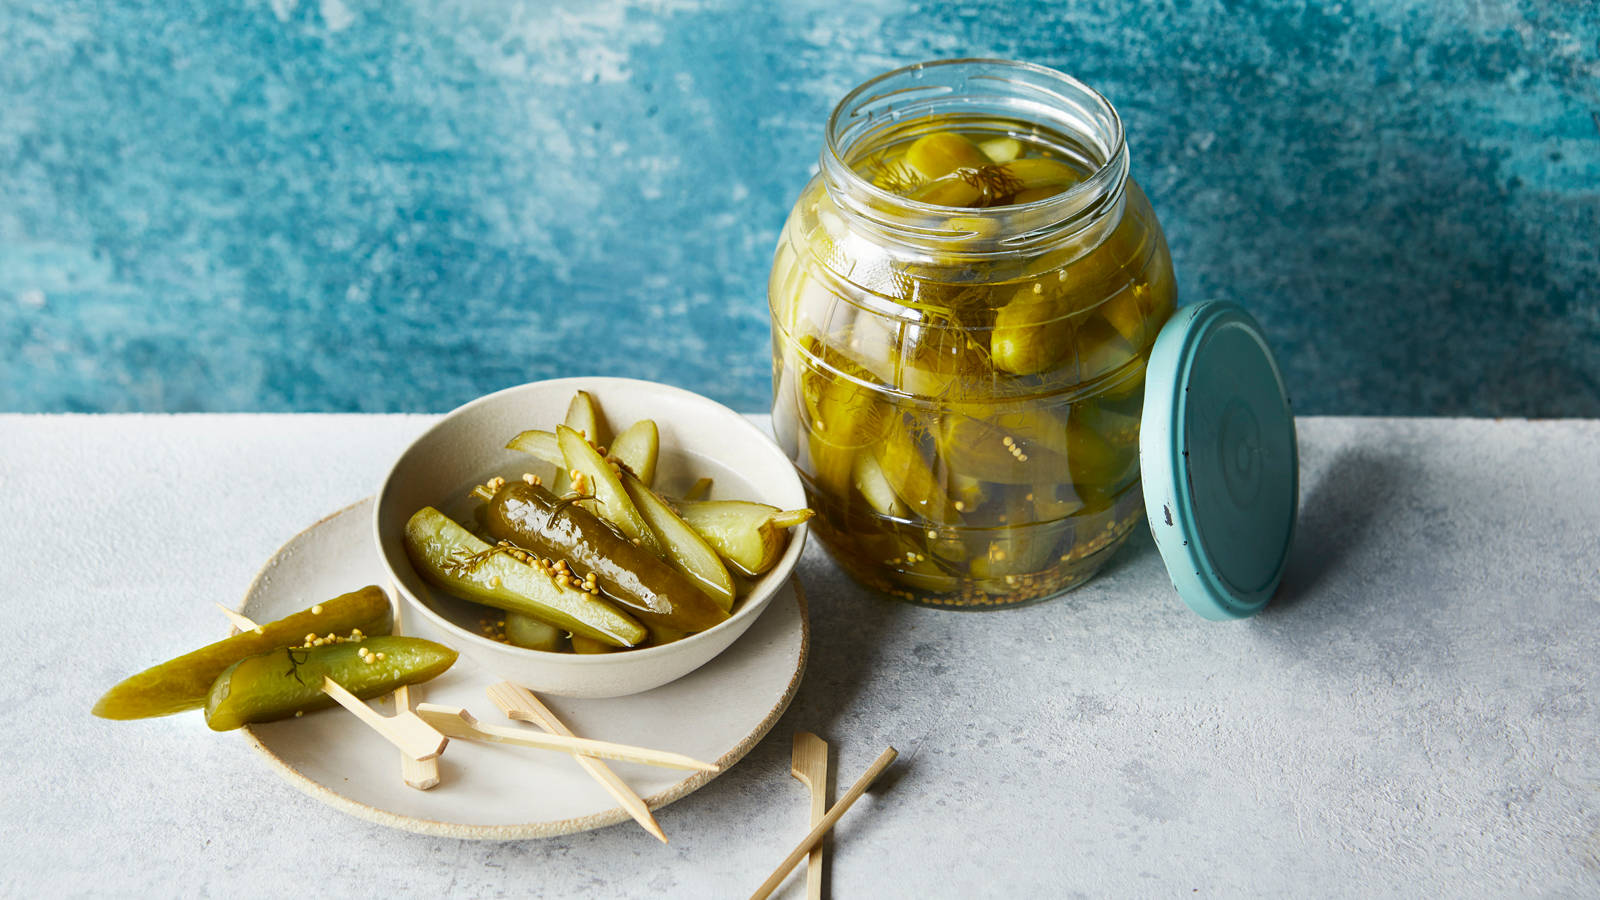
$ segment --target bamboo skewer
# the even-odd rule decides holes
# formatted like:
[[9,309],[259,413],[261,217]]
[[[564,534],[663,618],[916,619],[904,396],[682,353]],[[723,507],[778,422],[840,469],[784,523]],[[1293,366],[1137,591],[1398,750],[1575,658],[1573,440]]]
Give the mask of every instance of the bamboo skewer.
[[263,628],[251,619],[243,614],[230,609],[220,603],[213,601],[214,605],[229,619],[237,630],[241,632],[252,631],[258,634],[263,633]]
[[[437,759],[419,760],[403,752],[401,752],[401,767],[403,780],[408,786],[418,790],[428,790],[440,784],[440,774]],[[410,688],[406,685],[402,685],[393,692],[396,714],[401,715],[412,713],[411,706]],[[402,620],[401,609],[403,601],[394,602],[392,633],[397,636],[402,634]],[[391,597],[398,597],[398,591],[391,586]]]
[[[491,686],[486,690],[490,698],[510,719],[536,724],[549,733],[577,737],[551,710],[530,691],[509,682],[502,682]],[[664,844],[668,839],[642,799],[604,763],[592,757],[580,755],[575,759],[597,782],[601,784],[640,825]]]
[[435,759],[444,750],[449,739],[410,711],[387,717],[372,710],[367,704],[329,677],[324,676],[323,691],[410,757],[417,760]]
[[[828,778],[828,743],[810,732],[798,732],[794,735],[791,774],[809,788],[811,804],[810,823],[813,828],[821,822],[827,811],[826,797]],[[819,839],[809,853],[807,876],[807,900],[822,900],[824,840]]]
[[448,737],[480,741],[496,742],[562,752],[574,755],[596,757],[663,767],[713,772],[720,772],[720,767],[676,753],[569,736],[481,724],[472,714],[463,708],[422,703],[417,705],[415,714]]
[[751,900],[764,900],[783,882],[799,860],[826,834],[839,819],[897,757],[897,751],[892,747],[888,747],[812,830],[800,842],[751,896]]

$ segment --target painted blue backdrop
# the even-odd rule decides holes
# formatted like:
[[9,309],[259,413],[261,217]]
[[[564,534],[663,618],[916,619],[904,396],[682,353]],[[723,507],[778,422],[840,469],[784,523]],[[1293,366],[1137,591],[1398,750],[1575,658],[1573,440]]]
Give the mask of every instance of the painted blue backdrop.
[[1301,412],[1600,416],[1600,5],[1590,0],[1382,0],[1177,3],[976,0],[948,7],[893,0],[848,7],[812,0],[779,3],[448,0],[97,3],[73,0],[11,0],[0,7],[0,410],[442,410],[496,388],[558,374],[607,373],[672,381],[750,411],[765,408],[770,385],[764,281],[777,230],[816,158],[830,105],[859,80],[917,59],[974,55],[1026,58],[1075,73],[1110,96],[1128,123],[1134,168],[1168,230],[1184,300],[1225,295],[1246,302],[1270,330]]

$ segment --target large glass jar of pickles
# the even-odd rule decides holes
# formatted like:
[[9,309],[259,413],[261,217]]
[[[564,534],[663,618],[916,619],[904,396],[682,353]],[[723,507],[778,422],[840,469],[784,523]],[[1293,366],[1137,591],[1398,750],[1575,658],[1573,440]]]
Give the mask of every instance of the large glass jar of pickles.
[[806,481],[818,535],[840,563],[863,583],[906,601],[978,609],[1040,600],[1081,584],[1100,567],[1143,517],[1138,468],[1138,436],[1146,361],[1157,332],[1175,308],[1175,287],[1169,253],[1150,204],[1130,175],[1121,121],[1105,97],[1071,77],[1043,67],[1006,61],[962,60],[916,65],[868,81],[843,99],[829,120],[819,173],[803,190],[779,239],[769,286],[775,365],[774,430]]

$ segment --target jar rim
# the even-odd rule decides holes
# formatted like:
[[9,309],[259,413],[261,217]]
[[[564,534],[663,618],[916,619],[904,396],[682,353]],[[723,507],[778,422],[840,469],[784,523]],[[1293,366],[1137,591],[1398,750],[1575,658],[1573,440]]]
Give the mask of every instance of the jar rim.
[[[864,191],[878,208],[902,208],[910,219],[919,216],[948,216],[951,210],[961,210],[964,216],[1003,215],[1035,216],[1063,223],[1107,193],[1119,193],[1128,170],[1124,125],[1115,108],[1105,96],[1078,78],[1054,68],[1020,60],[974,57],[925,61],[887,71],[859,84],[838,102],[828,118],[820,167],[825,177],[854,191]],[[1094,173],[1056,195],[1025,203],[975,209],[945,206],[914,200],[880,187],[854,169],[845,158],[844,141],[849,125],[865,111],[869,119],[878,114],[868,106],[873,102],[907,92],[907,87],[881,95],[872,93],[882,85],[909,77],[920,81],[923,72],[947,72],[962,69],[978,71],[989,69],[1029,74],[1044,84],[1054,84],[1066,89],[1094,106],[1088,112],[1100,116],[1106,128],[1103,134],[1074,135],[1097,138],[1094,149],[1103,151]],[[1051,94],[1040,87],[1039,92],[1054,98],[1064,110],[1076,106],[1066,94]]]

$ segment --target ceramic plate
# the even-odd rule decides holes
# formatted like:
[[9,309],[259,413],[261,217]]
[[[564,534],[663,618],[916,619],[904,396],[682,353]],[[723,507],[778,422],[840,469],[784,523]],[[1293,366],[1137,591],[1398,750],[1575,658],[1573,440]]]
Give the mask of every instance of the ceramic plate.
[[[425,792],[409,788],[401,781],[399,752],[345,711],[333,708],[296,719],[243,728],[248,740],[296,787],[332,806],[383,825],[421,833],[471,839],[522,839],[572,833],[632,820],[569,756],[540,750],[453,740],[440,760],[441,785]],[[803,596],[791,581],[740,640],[705,666],[678,680],[648,692],[612,699],[543,699],[580,736],[676,751],[729,768],[765,735],[789,705],[803,673],[809,639]],[[247,593],[242,612],[265,622],[366,584],[387,585],[387,576],[371,539],[371,498],[322,520],[286,543],[261,571]],[[463,656],[448,673],[413,690],[413,700],[465,707],[484,722],[515,727],[488,700],[484,691],[496,679]],[[713,775],[616,762],[608,764],[655,810],[709,783]],[[388,699],[374,703],[379,712],[393,713]]]

